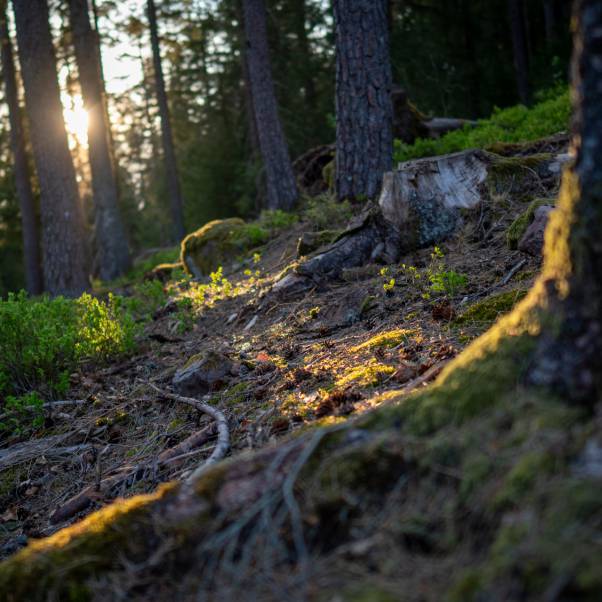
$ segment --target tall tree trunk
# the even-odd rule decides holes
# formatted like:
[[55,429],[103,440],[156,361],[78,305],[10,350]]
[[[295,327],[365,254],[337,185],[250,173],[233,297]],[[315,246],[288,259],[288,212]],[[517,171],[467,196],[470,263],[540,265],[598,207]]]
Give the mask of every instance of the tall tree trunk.
[[8,108],[11,133],[11,145],[14,161],[14,169],[15,185],[20,207],[23,241],[26,284],[27,291],[33,295],[39,295],[43,290],[43,280],[39,236],[39,230],[28,162],[21,111],[19,104],[13,51],[9,33],[6,12],[6,2],[2,2],[0,8],[0,38],[2,61],[2,70],[5,87],[5,95]]
[[307,33],[306,16],[306,0],[296,0],[293,2],[295,13],[295,30],[300,61],[304,63],[304,95],[307,106],[311,111],[315,111],[317,99],[313,68],[310,61],[311,52]]
[[88,142],[95,212],[96,239],[100,270],[100,277],[104,280],[112,280],[124,274],[130,266],[130,256],[126,233],[119,211],[118,186],[110,141],[108,115],[100,65],[100,50],[97,37],[91,26],[87,0],[69,0],[69,14],[84,105],[89,117],[88,128]]
[[479,116],[480,100],[480,87],[479,66],[477,60],[475,45],[476,30],[470,0],[460,0],[459,9],[459,13],[462,17],[464,50],[465,59],[468,73],[468,95],[470,107],[471,117],[475,118]]
[[531,98],[531,93],[529,75],[529,66],[527,36],[524,15],[524,9],[523,0],[508,0],[508,14],[512,40],[513,52],[518,94],[521,102],[526,105],[530,104]]
[[251,92],[260,147],[266,173],[267,187],[267,208],[290,210],[295,204],[298,198],[298,191],[286,141],[279,116],[271,69],[267,37],[266,12],[264,0],[244,0],[244,18],[246,37],[246,52],[249,78],[247,84]]
[[156,92],[161,122],[163,147],[168,191],[170,199],[175,240],[180,241],[185,235],[183,208],[183,201],[181,192],[169,110],[161,59],[155,4],[153,0],[147,0],[147,13],[149,22],[155,79]]
[[541,282],[548,298],[547,312],[555,321],[555,327],[541,335],[537,356],[530,369],[531,380],[537,384],[555,388],[569,399],[591,405],[602,398],[602,141],[602,47],[600,43],[602,27],[602,4],[597,0],[578,0],[575,4],[576,43],[573,64],[573,93],[575,100],[573,148],[576,158],[572,169],[565,175],[557,210],[551,219],[546,235],[545,261]]
[[390,58],[387,14],[388,0],[333,0],[336,31],[336,108],[337,130],[336,167],[336,192],[339,200],[375,198],[380,190],[383,174],[392,168],[392,107],[391,94],[392,80]]
[[56,59],[49,26],[48,6],[46,0],[29,0],[25,2],[18,1],[13,3],[16,24],[20,63],[25,92],[25,102],[30,125],[30,136],[41,195],[42,244],[45,287],[51,294],[77,295],[88,288],[87,255],[78,189],[63,118],[62,107],[56,72]]
[[554,0],[543,0],[543,4],[545,25],[546,39],[548,43],[552,43],[555,39],[557,26],[557,20],[556,9]]

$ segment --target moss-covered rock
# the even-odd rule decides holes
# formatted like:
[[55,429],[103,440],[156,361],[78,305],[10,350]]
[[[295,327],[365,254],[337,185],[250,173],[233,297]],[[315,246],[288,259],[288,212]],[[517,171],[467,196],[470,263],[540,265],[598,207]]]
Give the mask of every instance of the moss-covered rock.
[[258,224],[246,223],[240,218],[232,218],[221,220],[215,220],[208,223],[197,231],[190,234],[181,242],[181,261],[187,273],[194,277],[199,278],[208,275],[224,263],[232,260],[242,253],[267,242],[269,235],[267,231]]
[[494,322],[502,315],[509,312],[520,300],[524,298],[527,292],[526,290],[513,290],[490,296],[472,305],[455,320],[455,324],[460,325],[482,325],[489,326]]
[[539,207],[547,205],[554,205],[554,199],[539,198],[532,201],[524,212],[511,224],[506,233],[506,241],[509,248],[513,250],[517,249],[519,242],[532,222],[536,211]]

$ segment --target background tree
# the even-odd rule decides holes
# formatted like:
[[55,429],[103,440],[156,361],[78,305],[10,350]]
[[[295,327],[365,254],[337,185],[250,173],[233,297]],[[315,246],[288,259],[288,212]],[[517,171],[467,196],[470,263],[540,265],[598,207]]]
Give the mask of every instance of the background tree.
[[13,6],[15,16],[20,63],[25,92],[25,100],[30,126],[30,134],[41,197],[42,244],[45,287],[51,294],[77,295],[88,287],[87,257],[79,196],[72,159],[68,145],[57,78],[55,53],[50,33],[48,7],[45,0],[33,0],[26,2],[15,2]]
[[18,91],[12,44],[10,39],[6,9],[7,2],[3,0],[0,4],[0,38],[2,61],[2,71],[5,88],[6,102],[8,106],[11,136],[11,145],[14,163],[14,173],[16,192],[19,200],[22,228],[26,286],[29,293],[33,295],[41,294],[43,287],[43,279],[41,267],[41,259],[38,221],[35,201],[31,183],[31,177],[26,149],[25,137],[18,97]]
[[266,15],[264,0],[243,0],[246,38],[246,55],[249,79],[247,83],[251,92],[260,147],[266,175],[267,187],[267,208],[290,210],[297,201],[298,192],[287,145],[280,121],[272,77],[267,36]]
[[529,56],[527,36],[525,22],[525,10],[523,0],[508,0],[508,12],[510,28],[512,39],[514,62],[516,74],[517,87],[520,99],[522,103],[528,105],[531,101],[531,88],[529,74]]
[[350,0],[334,0],[337,62],[336,67],[336,118],[337,122],[336,165],[336,193],[339,200],[350,199],[374,198],[379,192],[383,174],[391,169],[393,136],[392,132],[391,73],[388,28],[388,3],[384,0],[354,2]]
[[88,143],[94,203],[97,251],[99,259],[100,277],[104,280],[112,280],[125,273],[130,265],[128,240],[119,211],[119,195],[111,145],[110,126],[105,98],[98,38],[91,26],[87,0],[69,0],[69,16],[84,106],[88,113]]
[[165,167],[173,221],[174,233],[174,240],[181,240],[185,234],[183,204],[178,173],[176,155],[174,147],[170,116],[162,65],[155,4],[153,0],[147,0],[147,13],[150,31],[155,80],[155,88],[160,114]]

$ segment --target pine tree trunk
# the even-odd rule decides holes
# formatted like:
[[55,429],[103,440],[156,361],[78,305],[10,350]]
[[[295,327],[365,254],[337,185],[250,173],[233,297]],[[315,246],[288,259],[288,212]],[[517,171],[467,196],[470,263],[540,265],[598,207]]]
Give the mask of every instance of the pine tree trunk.
[[251,92],[261,152],[266,172],[267,188],[267,208],[289,210],[294,206],[298,198],[298,191],[282,126],[280,121],[272,76],[267,38],[266,12],[263,0],[244,0],[244,17],[246,37],[246,50],[249,78],[247,83]]
[[89,116],[88,133],[88,142],[95,212],[96,238],[100,269],[100,277],[104,280],[112,280],[124,274],[130,266],[130,257],[126,233],[119,211],[118,187],[110,140],[104,89],[102,82],[100,64],[100,50],[97,37],[90,24],[87,0],[69,0],[69,15],[84,104]]
[[304,65],[304,95],[307,106],[311,112],[315,112],[317,108],[317,102],[316,89],[313,74],[313,67],[310,61],[311,52],[306,27],[306,0],[295,0],[293,4],[295,8],[295,29],[297,40],[299,56]]
[[529,105],[531,100],[531,93],[529,75],[529,66],[528,51],[527,34],[525,25],[523,0],[508,0],[508,13],[512,40],[514,61],[518,93],[521,102],[526,105]]
[[553,0],[544,0],[543,3],[546,37],[547,42],[550,43],[554,41],[557,27],[555,2]]
[[26,2],[13,2],[21,68],[25,92],[25,102],[30,125],[30,134],[41,197],[42,240],[45,287],[51,294],[77,295],[88,288],[87,255],[78,189],[63,118],[62,107],[56,73],[56,60],[50,32],[47,0],[30,0]]
[[183,210],[183,201],[180,187],[176,156],[174,147],[170,116],[162,66],[156,15],[156,10],[154,0],[147,0],[147,13],[149,22],[157,98],[161,122],[164,156],[168,190],[170,199],[174,232],[174,239],[178,242],[184,238],[185,232]]
[[574,166],[565,176],[557,210],[552,216],[546,234],[545,263],[541,282],[548,300],[548,314],[555,317],[556,327],[542,334],[535,360],[530,368],[530,378],[533,383],[553,388],[571,400],[591,406],[602,398],[602,114],[602,46],[599,41],[602,28],[602,4],[597,0],[580,0],[575,3],[576,42],[573,66],[573,87],[575,102],[573,148],[576,156]]
[[11,145],[14,161],[14,169],[15,185],[20,208],[23,236],[24,262],[27,291],[33,295],[39,295],[43,290],[43,278],[40,259],[41,259],[39,236],[39,230],[33,193],[31,185],[31,176],[28,163],[21,112],[19,104],[13,51],[7,24],[6,7],[4,2],[0,16],[0,39],[2,59],[2,70],[5,87],[5,95],[8,108],[11,133]]
[[388,23],[388,4],[386,0],[334,0],[334,11],[336,30],[336,108],[337,120],[336,187],[338,199],[360,200],[365,198],[374,199],[380,190],[383,174],[392,168],[392,109],[391,94],[392,80],[389,50]]

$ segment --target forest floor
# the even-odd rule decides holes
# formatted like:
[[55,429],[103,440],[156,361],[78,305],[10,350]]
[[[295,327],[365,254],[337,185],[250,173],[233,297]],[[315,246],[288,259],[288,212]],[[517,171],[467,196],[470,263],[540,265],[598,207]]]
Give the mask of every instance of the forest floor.
[[[369,265],[344,272],[342,278],[293,300],[280,300],[269,291],[281,271],[297,259],[297,239],[314,225],[302,220],[280,234],[246,262],[226,274],[220,294],[184,320],[176,302],[191,294],[190,282],[162,283],[171,295],[146,325],[135,355],[107,366],[89,366],[71,375],[70,397],[55,405],[36,438],[4,441],[0,455],[0,557],[9,556],[33,538],[47,536],[117,498],[152,491],[159,483],[181,478],[211,454],[216,434],[210,418],[176,401],[167,401],[147,385],[168,390],[175,372],[197,354],[215,354],[233,367],[202,399],[220,409],[228,419],[231,440],[230,455],[271,444],[300,430],[346,420],[383,403],[383,394],[394,389],[408,394],[434,380],[446,363],[518,301],[530,287],[541,266],[541,260],[508,248],[506,237],[509,226],[529,206],[524,194],[502,194],[483,210],[467,217],[463,231],[437,248],[416,251],[394,266]],[[84,503],[77,496],[84,490],[89,492]],[[545,190],[545,196],[554,196],[556,190]]]

